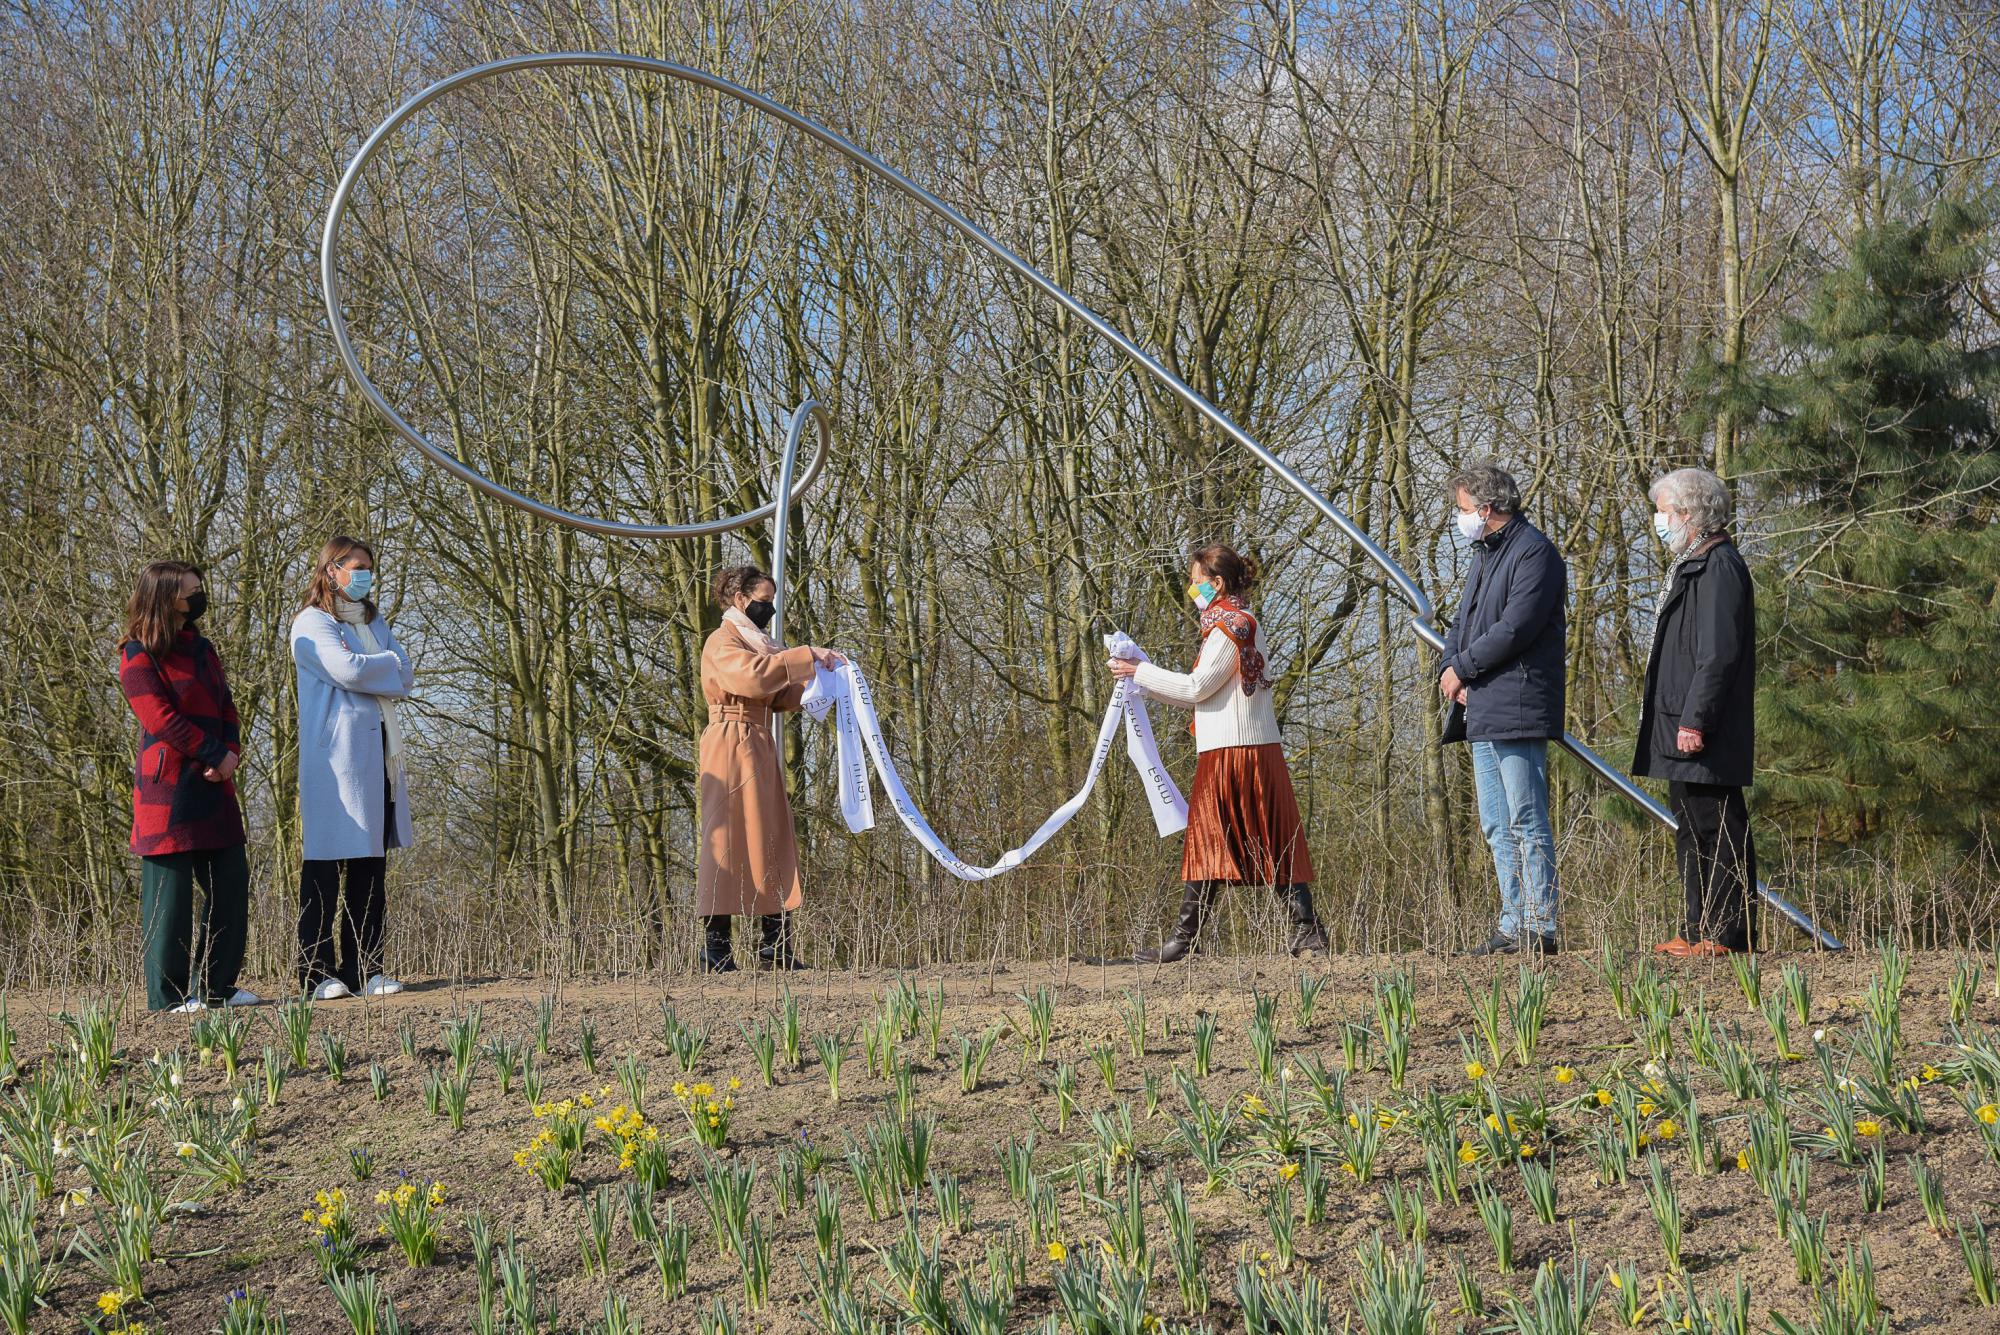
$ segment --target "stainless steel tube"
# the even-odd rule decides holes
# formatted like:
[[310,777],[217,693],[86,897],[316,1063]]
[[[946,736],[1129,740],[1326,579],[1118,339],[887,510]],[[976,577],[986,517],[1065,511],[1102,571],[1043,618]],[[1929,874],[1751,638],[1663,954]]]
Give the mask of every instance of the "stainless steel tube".
[[[796,408],[789,419],[780,466],[776,496],[794,495],[793,480],[805,424],[809,421],[815,423],[819,437],[817,455],[823,458],[830,449],[831,421],[828,411],[816,400],[808,399]],[[774,513],[772,568],[774,587],[774,614],[768,633],[783,646],[785,617],[788,603],[788,579],[789,505],[780,505]],[[779,755],[783,756],[783,714],[774,712],[772,719],[773,736]]]
[[[411,97],[371,135],[345,173],[330,205],[322,250],[322,273],[329,318],[344,365],[372,404],[414,445],[458,476],[494,496],[556,520],[600,532],[646,537],[694,536],[743,526],[776,514],[782,527],[783,507],[775,501],[747,515],[693,526],[621,525],[589,519],[537,503],[492,482],[431,443],[400,417],[363,373],[347,335],[338,299],[337,225],[362,168],[390,135],[413,114],[454,89],[512,72],[557,67],[591,67],[630,70],[677,79],[724,94],[802,132],[918,202],[973,244],[1078,318],[1218,430],[1266,466],[1366,554],[1412,610],[1414,634],[1435,648],[1443,644],[1433,604],[1415,580],[1377,542],[1284,462],[1129,337],[931,191],[833,131],[764,96],[707,72],[664,60],[608,52],[569,52],[511,57],[476,66],[436,82]],[[1562,746],[1670,829],[1676,826],[1671,814],[1587,747],[1565,735]],[[1781,897],[1760,883],[1760,896],[1825,949],[1839,949],[1841,943]],[[820,449],[792,497],[809,486],[826,454],[825,434]],[[784,597],[783,578],[778,579],[778,597]]]

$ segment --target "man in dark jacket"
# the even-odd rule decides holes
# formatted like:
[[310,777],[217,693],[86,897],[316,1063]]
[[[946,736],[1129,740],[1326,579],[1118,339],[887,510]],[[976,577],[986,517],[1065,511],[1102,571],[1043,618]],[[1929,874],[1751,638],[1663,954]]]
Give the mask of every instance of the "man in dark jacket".
[[1439,690],[1451,706],[1444,741],[1471,743],[1481,826],[1494,857],[1502,901],[1497,930],[1473,955],[1557,951],[1558,890],[1547,778],[1547,743],[1564,733],[1566,661],[1565,644],[1566,565],[1549,540],[1520,515],[1520,491],[1513,477],[1492,463],[1471,466],[1449,480],[1459,532],[1474,550],[1457,617],[1444,644]]
[[1756,875],[1745,793],[1753,778],[1755,653],[1754,591],[1746,565],[1726,531],[1732,508],[1725,484],[1711,471],[1689,468],[1669,473],[1651,487],[1657,533],[1674,557],[1656,619],[1632,773],[1668,781],[1670,807],[1677,823],[1676,849],[1685,900],[1684,932],[1657,949],[1671,955],[1717,956],[1750,948]]

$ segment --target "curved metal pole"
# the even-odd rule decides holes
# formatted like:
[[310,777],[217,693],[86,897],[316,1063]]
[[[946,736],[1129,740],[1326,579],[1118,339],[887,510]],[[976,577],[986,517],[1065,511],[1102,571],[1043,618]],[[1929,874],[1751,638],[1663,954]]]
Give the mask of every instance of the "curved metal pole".
[[[829,413],[817,400],[807,399],[796,408],[789,419],[779,473],[778,495],[793,494],[792,482],[805,424],[810,419],[817,428],[819,439],[817,455],[823,458],[830,448],[831,420]],[[784,643],[784,624],[789,599],[787,578],[789,527],[788,505],[777,508],[774,517],[772,556],[772,573],[775,586],[774,613],[769,633],[780,645]]]
[[[681,525],[626,523],[583,515],[538,501],[489,478],[418,431],[392,405],[364,371],[350,337],[341,301],[339,231],[350,199],[369,161],[411,116],[457,87],[513,69],[550,64],[610,64],[650,68],[663,63],[622,56],[597,56],[584,59],[556,56],[517,58],[477,67],[434,83],[406,101],[373,132],[349,164],[332,197],[324,225],[320,260],[324,300],[331,334],[347,374],[375,410],[383,416],[405,440],[460,480],[495,498],[552,521],[597,534],[644,539],[673,539],[713,536],[756,524],[783,512],[776,498],[745,514]],[[794,490],[776,493],[796,500],[813,485],[827,461],[831,434],[823,429],[816,450]]]
[[[827,411],[817,400],[807,399],[795,409],[789,420],[780,464],[777,496],[795,495],[792,482],[805,424],[809,419],[816,425],[819,437],[817,456],[823,458],[830,448],[831,420]],[[779,644],[783,646],[785,615],[788,602],[788,579],[789,505],[777,507],[774,516],[772,559],[772,573],[774,585],[774,613],[768,634]],[[783,755],[783,714],[774,713],[771,722],[773,737],[781,759]]]
[[[506,58],[468,69],[431,85],[411,98],[371,137],[341,183],[329,213],[323,268],[329,311],[345,364],[369,397],[412,442],[471,483],[531,509],[537,506],[485,480],[451,456],[434,448],[398,417],[360,372],[338,313],[332,243],[339,212],[360,166],[384,137],[425,105],[457,87],[519,70],[570,66],[630,69],[674,78],[719,92],[778,120],[841,155],[923,205],[967,240],[1086,324],[1181,401],[1268,468],[1364,552],[1413,611],[1412,629],[1419,639],[1438,648],[1444,637],[1434,628],[1435,606],[1409,573],[1350,518],[1218,408],[1112,324],[931,191],[833,131],[764,96],[711,73],[664,60],[605,52],[569,52]],[[1593,752],[1565,734],[1562,745],[1594,772],[1632,798],[1670,830],[1677,828],[1673,816]],[[1779,912],[1829,950],[1841,944],[1793,906],[1760,884],[1759,892]],[[647,536],[680,536],[685,531],[663,530]],[[771,508],[766,506],[739,523],[763,517]]]

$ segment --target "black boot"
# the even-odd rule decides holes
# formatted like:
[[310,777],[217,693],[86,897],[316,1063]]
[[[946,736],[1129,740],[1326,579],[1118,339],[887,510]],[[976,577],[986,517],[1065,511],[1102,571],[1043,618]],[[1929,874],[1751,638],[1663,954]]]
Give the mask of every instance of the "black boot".
[[1289,947],[1290,954],[1296,957],[1311,952],[1326,954],[1330,953],[1328,940],[1315,914],[1309,885],[1295,885],[1285,889],[1285,899],[1292,930]]
[[738,967],[733,957],[731,946],[731,923],[728,915],[712,915],[704,917],[705,939],[700,964],[704,972],[719,973],[736,971]]
[[1174,963],[1193,953],[1197,948],[1200,930],[1217,897],[1217,884],[1213,882],[1191,882],[1186,885],[1178,918],[1172,930],[1160,947],[1141,951],[1134,957],[1136,963]]
[[809,968],[794,952],[793,940],[789,914],[775,914],[760,917],[761,943],[758,955],[758,968],[766,970],[800,971]]

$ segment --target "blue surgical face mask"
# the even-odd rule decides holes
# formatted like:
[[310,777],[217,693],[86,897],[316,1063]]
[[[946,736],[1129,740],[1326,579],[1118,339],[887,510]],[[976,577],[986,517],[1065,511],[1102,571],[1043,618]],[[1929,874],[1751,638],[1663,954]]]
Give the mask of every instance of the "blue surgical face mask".
[[354,601],[362,601],[367,599],[373,588],[373,571],[365,568],[350,571],[347,584],[343,591],[346,597]]

